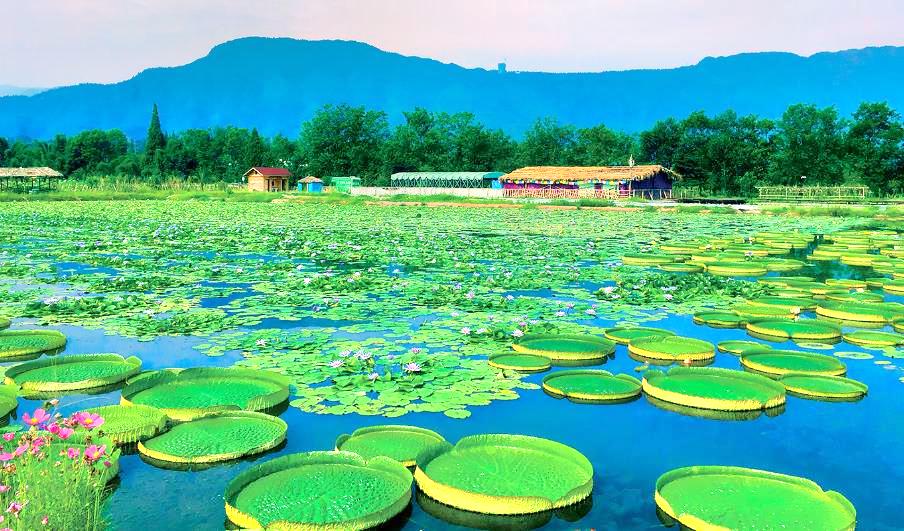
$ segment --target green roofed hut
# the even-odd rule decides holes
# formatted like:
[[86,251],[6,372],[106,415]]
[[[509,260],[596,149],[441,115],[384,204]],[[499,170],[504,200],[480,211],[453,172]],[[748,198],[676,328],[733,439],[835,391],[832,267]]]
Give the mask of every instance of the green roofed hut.
[[344,193],[350,193],[352,188],[361,186],[361,179],[355,176],[332,176],[324,178],[337,192]]
[[64,178],[63,174],[49,167],[0,167],[0,190],[8,191],[37,191],[50,190],[55,188],[58,181]]
[[501,172],[400,172],[391,175],[390,183],[392,187],[466,188],[499,188],[499,178],[505,174]]

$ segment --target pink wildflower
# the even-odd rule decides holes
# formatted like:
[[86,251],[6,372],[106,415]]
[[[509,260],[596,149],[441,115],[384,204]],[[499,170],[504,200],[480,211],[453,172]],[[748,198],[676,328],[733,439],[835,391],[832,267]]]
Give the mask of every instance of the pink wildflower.
[[22,418],[24,423],[30,426],[36,426],[50,420],[51,416],[42,408],[37,408],[31,416],[27,412],[23,414]]
[[67,457],[71,459],[77,459],[81,451],[77,448],[71,447],[67,449]]
[[10,441],[14,439],[15,437],[15,432],[8,432],[3,434],[3,439],[6,441]]
[[74,429],[64,427],[65,428],[60,428],[58,434],[57,432],[57,436],[62,440],[66,440],[74,433]]
[[104,423],[104,419],[99,415],[87,412],[78,412],[73,417],[73,419],[84,427],[89,430],[100,426]]
[[49,425],[47,429],[50,433],[55,435],[59,433],[60,429],[60,428],[59,424],[55,423]]
[[89,462],[94,462],[101,458],[105,453],[106,449],[106,445],[100,445],[100,446],[92,444],[85,449],[84,455],[85,459]]
[[49,518],[46,514],[45,516],[43,516],[41,520],[41,524],[46,526],[49,522]]
[[103,466],[106,468],[110,468],[112,465],[112,463],[108,460],[104,460],[103,462]]
[[15,501],[11,502],[6,510],[7,513],[12,513],[12,514],[17,516],[22,509],[23,505]]
[[7,452],[3,452],[1,453],[0,454],[0,462],[6,462],[11,460],[15,458],[15,455],[11,453]]
[[8,491],[9,491],[10,487],[7,485],[0,485],[0,493],[4,493]]

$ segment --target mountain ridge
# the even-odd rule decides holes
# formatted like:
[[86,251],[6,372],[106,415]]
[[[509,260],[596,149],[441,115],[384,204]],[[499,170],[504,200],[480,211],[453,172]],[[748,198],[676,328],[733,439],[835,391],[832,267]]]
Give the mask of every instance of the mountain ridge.
[[896,109],[904,109],[904,47],[887,46],[818,53],[806,57],[787,52],[754,52],[718,57],[705,57],[693,65],[672,68],[573,73],[514,71],[503,73],[384,51],[369,44],[353,41],[247,37],[217,44],[206,55],[184,65],[149,68],[124,81],[110,84],[87,83],[50,89],[31,96],[0,96],[0,137],[44,138],[94,128],[120,128],[133,138],[143,138],[151,105],[158,102],[165,131],[226,126],[257,127],[263,135],[297,134],[299,126],[323,105],[346,103],[386,111],[393,124],[403,120],[402,112],[421,106],[433,111],[472,112],[480,122],[518,136],[538,117],[549,116],[580,127],[603,123],[612,128],[632,132],[647,128],[657,120],[669,117],[680,118],[699,109],[713,114],[727,109],[776,119],[792,103],[835,105],[843,115],[852,112],[861,101],[886,101]]

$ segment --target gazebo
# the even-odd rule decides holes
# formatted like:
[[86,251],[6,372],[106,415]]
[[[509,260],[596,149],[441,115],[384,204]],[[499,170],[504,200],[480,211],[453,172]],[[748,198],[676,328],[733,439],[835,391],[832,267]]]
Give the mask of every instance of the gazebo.
[[59,172],[49,167],[2,167],[0,170],[0,190],[11,190],[15,191],[36,190],[49,190],[55,188],[57,181],[65,177]]
[[285,168],[269,167],[251,167],[242,177],[247,180],[249,191],[272,192],[288,191],[288,182],[292,175],[290,171]]

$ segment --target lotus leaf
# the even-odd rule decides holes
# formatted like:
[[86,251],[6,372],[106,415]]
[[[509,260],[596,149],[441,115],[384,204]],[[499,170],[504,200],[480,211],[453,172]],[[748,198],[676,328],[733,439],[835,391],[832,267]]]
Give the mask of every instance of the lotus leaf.
[[47,353],[53,353],[62,349],[66,343],[66,337],[60,332],[53,330],[6,330],[0,332],[0,360],[9,361]]
[[785,403],[785,387],[765,377],[740,371],[711,367],[674,367],[666,373],[656,370],[647,371],[644,376],[643,389],[646,394],[663,401],[696,408],[725,411],[751,411],[779,407]]
[[69,392],[87,390],[115,385],[138,373],[141,366],[141,360],[133,356],[125,358],[118,354],[82,354],[48,358],[21,363],[7,370],[5,374],[6,382],[18,385],[24,394]]
[[740,359],[742,365],[748,369],[771,376],[780,376],[790,373],[797,372],[818,375],[838,376],[846,374],[846,366],[836,358],[831,356],[820,354],[786,350],[771,350],[767,351],[754,351],[743,354]]
[[357,429],[350,435],[345,434],[338,438],[335,445],[337,450],[352,452],[369,459],[379,456],[387,457],[395,460],[407,467],[412,467],[416,464],[415,460],[419,453],[433,445],[444,442],[444,438],[436,432],[419,427],[400,425],[384,425]]
[[543,378],[542,388],[554,396],[568,398],[576,401],[598,403],[622,401],[638,396],[641,392],[640,381],[631,376],[623,374],[615,375],[605,370],[565,370],[555,372]]

